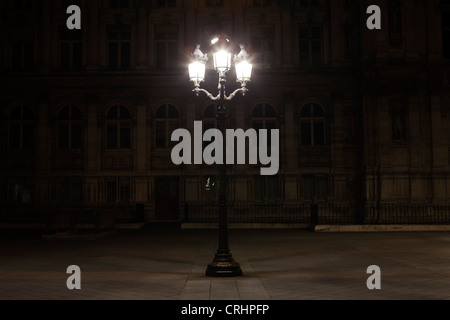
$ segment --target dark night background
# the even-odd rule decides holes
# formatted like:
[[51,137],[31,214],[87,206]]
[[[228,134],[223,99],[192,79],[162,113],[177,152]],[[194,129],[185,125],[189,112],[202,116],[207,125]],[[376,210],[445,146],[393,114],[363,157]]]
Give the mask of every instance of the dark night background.
[[[450,299],[449,242],[450,210],[450,0],[4,0],[0,2],[0,266],[0,299],[269,300]],[[227,213],[230,224],[230,246],[244,276],[228,279],[205,277],[205,270],[217,247],[216,225],[219,211],[218,166],[172,164],[170,134],[179,127],[194,131],[194,121],[203,121],[203,130],[217,126],[217,105],[204,96],[196,97],[187,72],[196,43],[209,57],[204,88],[216,95],[218,74],[213,69],[209,41],[219,34],[227,34],[236,55],[242,43],[251,55],[254,70],[248,94],[227,102],[227,128],[280,129],[280,169],[276,176],[260,176],[260,165],[228,165]],[[269,319],[287,311],[303,317],[306,311],[338,313],[335,304],[328,308],[298,304],[271,304]],[[144,316],[158,310],[174,319],[187,304],[183,301],[178,303],[145,305]],[[68,290],[66,267],[77,264],[82,270],[82,290]],[[369,290],[366,284],[370,264],[381,267],[382,290]],[[369,5],[381,7],[381,30],[369,30],[366,26]],[[81,7],[81,30],[67,30],[68,5]],[[42,315],[62,315],[80,310],[91,315],[94,308],[72,308],[63,313],[46,308]],[[228,74],[227,93],[239,88],[233,69]],[[448,231],[444,232],[320,232],[326,229],[359,231]],[[37,309],[11,305],[15,315],[28,310],[36,314]],[[352,304],[341,314],[357,314]],[[99,311],[119,312],[116,305]],[[416,311],[417,304],[401,310]],[[134,308],[123,308],[129,317]]]
[[[183,223],[215,222],[217,209],[216,168],[205,166],[173,166],[170,158],[170,133],[177,128],[193,129],[194,120],[202,120],[205,128],[215,126],[214,105],[205,98],[195,96],[187,75],[189,56],[198,42],[207,53],[208,41],[219,32],[228,34],[235,49],[245,42],[255,65],[249,94],[229,102],[228,128],[279,128],[281,161],[278,176],[259,176],[259,166],[229,166],[228,204],[230,222],[320,224],[444,224],[450,222],[450,83],[450,1],[354,1],[304,0],[294,1],[248,0],[244,1],[222,0],[155,0],[63,1],[8,0],[0,3],[1,72],[0,137],[0,224],[25,228],[43,228],[48,232],[84,229],[108,229],[128,223],[167,222]],[[82,30],[68,30],[66,8],[71,4],[80,5],[82,13]],[[382,30],[368,30],[366,8],[372,4],[380,5],[382,13]],[[215,92],[216,72],[209,70],[203,87]],[[237,87],[230,71],[229,90]]]

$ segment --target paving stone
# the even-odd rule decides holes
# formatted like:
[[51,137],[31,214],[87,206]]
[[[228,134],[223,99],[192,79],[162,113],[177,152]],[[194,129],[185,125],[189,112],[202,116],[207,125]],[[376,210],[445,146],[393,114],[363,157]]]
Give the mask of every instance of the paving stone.
[[[171,230],[159,231],[152,228],[152,231],[118,232],[109,237],[92,241],[78,240],[74,241],[60,240],[42,241],[30,240],[0,240],[0,299],[7,300],[245,300],[450,300],[450,233],[442,232],[372,233],[317,233],[299,230],[230,230],[230,248],[234,258],[241,266],[244,276],[233,278],[211,278],[205,276],[206,266],[213,260],[217,245],[217,233],[213,230]],[[82,290],[67,290],[67,267],[73,264],[79,265],[82,273]],[[368,290],[365,284],[369,275],[366,271],[369,265],[378,265],[381,269],[381,290]]]

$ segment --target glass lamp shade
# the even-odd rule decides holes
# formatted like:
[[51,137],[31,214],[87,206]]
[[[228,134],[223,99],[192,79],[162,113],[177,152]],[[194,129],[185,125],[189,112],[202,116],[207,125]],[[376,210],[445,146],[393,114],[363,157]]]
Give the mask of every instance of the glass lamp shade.
[[205,80],[205,72],[206,68],[205,63],[199,62],[194,62],[189,65],[189,74],[190,80],[194,82],[195,83],[199,83]]
[[252,68],[252,64],[251,64],[246,61],[241,61],[243,62],[236,63],[236,76],[238,81],[242,82],[246,82],[251,80]]
[[217,52],[213,53],[214,61],[214,68],[219,71],[221,72],[225,72],[231,69],[231,57],[232,57],[231,53],[223,50]]

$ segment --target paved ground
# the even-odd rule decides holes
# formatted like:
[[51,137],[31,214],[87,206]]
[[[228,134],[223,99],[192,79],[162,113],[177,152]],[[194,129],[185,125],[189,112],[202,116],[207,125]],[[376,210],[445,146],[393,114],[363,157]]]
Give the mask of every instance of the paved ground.
[[[230,247],[235,260],[241,264],[244,275],[235,279],[207,278],[204,274],[206,266],[213,258],[217,244],[216,230],[195,230],[149,229],[142,231],[117,232],[105,238],[96,240],[45,240],[0,238],[0,300],[43,299],[188,300],[389,300],[405,299],[410,300],[450,300],[450,232],[380,233],[316,233],[304,230],[230,230]],[[66,286],[68,265],[78,265],[81,269],[81,290],[68,290]],[[381,290],[368,290],[366,283],[369,276],[366,272],[369,265],[378,265],[381,269]]]

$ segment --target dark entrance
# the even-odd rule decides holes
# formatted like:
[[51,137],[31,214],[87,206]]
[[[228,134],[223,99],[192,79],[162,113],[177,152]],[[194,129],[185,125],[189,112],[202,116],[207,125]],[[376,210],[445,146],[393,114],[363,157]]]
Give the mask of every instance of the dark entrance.
[[162,178],[156,178],[156,187],[155,212],[155,216],[157,220],[168,221],[179,221],[179,178],[167,177]]

